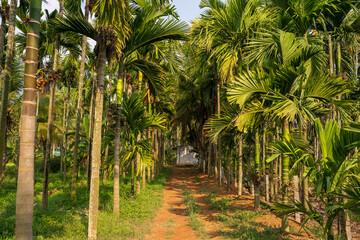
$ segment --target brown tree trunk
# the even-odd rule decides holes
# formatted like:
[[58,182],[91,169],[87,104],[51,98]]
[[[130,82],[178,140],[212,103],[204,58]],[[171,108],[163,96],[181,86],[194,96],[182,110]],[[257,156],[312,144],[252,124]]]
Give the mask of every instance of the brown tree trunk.
[[243,156],[242,141],[243,143],[242,137],[242,133],[239,138],[239,158],[238,177],[238,196],[240,196],[242,195],[243,181]]
[[87,183],[88,189],[90,189],[91,177],[91,164],[92,156],[91,158],[92,153],[93,133],[94,120],[95,108],[95,96],[96,82],[97,81],[93,80],[92,92],[91,99],[90,107],[89,120],[89,139],[88,148],[87,167]]
[[[77,114],[75,134],[74,154],[73,161],[72,177],[71,190],[71,194],[72,198],[74,198],[76,193],[76,177],[77,165],[78,151],[78,147],[80,139],[80,125],[82,108],[83,94],[83,83],[85,68],[86,52],[87,42],[87,38],[84,34],[83,36],[82,45],[82,52],[80,65],[79,84],[78,91]],[[89,0],[86,0],[85,7],[85,18],[86,22],[88,20],[89,12]],[[91,159],[89,155],[88,160],[88,167],[90,167],[91,166],[90,161]],[[87,169],[88,174],[88,178],[89,180],[89,172]],[[92,144],[90,140],[89,145]],[[91,117],[89,121],[92,121]],[[89,185],[89,181],[88,180],[88,185]]]
[[[294,200],[300,202],[300,198],[299,185],[299,178],[297,175],[293,177],[294,191]],[[298,213],[295,213],[295,221],[299,223],[301,222],[301,218],[300,213],[296,212]]]
[[64,182],[66,182],[67,166],[67,152],[68,140],[67,136],[68,132],[69,119],[70,101],[70,91],[71,87],[69,83],[68,87],[67,98],[66,113],[65,128],[64,145],[64,153],[63,166],[64,178]]
[[106,61],[106,48],[105,43],[99,43],[99,51],[97,73],[97,82],[95,100],[95,118],[94,133],[92,153],[91,168],[90,198],[89,203],[89,213],[88,236],[89,240],[97,239],[97,224],[98,216],[99,194],[99,180],[100,168],[101,154],[102,120],[103,111],[104,91],[104,80]]
[[[48,193],[49,181],[50,161],[51,149],[52,139],[53,119],[54,111],[54,107],[56,87],[56,81],[52,81],[54,82],[50,82],[49,105],[47,133],[46,144],[45,156],[44,163],[44,179],[43,183],[42,204],[42,208],[47,210],[48,202]],[[62,34],[58,33],[56,37],[55,49],[54,56],[53,70],[56,74],[58,70],[59,60],[60,38]],[[59,15],[63,17],[64,0],[60,0],[60,8]]]
[[[10,13],[9,22],[8,35],[6,52],[5,69],[4,73],[5,77],[2,91],[1,100],[0,134],[0,156],[3,156],[4,152],[6,153],[6,148],[4,148],[5,145],[3,144],[6,138],[6,126],[7,116],[8,100],[10,83],[12,63],[13,57],[15,30],[16,10],[17,0],[11,0]],[[2,171],[0,167],[0,176]],[[0,75],[3,74],[1,70]],[[2,54],[0,56],[2,59]]]
[[3,70],[2,63],[2,59],[4,47],[6,31],[6,18],[3,14],[2,16],[2,20],[0,34],[0,68],[0,98],[2,95],[3,85],[2,74]]
[[[140,181],[141,169],[141,164],[140,153],[137,153],[136,156],[136,165],[135,163],[136,169],[136,193],[137,195],[141,193],[141,185]],[[137,138],[138,143],[141,139],[141,137],[140,133],[137,137]]]

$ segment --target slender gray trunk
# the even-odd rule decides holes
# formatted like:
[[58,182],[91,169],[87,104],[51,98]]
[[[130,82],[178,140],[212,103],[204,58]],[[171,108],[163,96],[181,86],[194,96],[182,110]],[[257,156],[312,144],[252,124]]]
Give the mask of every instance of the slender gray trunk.
[[[82,53],[80,65],[79,83],[78,92],[77,113],[76,125],[75,134],[74,157],[73,160],[72,181],[71,188],[71,194],[72,198],[75,197],[76,191],[76,178],[78,147],[80,139],[80,125],[82,108],[83,94],[83,86],[85,67],[86,50],[87,44],[87,38],[84,34],[83,36],[82,45]],[[86,22],[88,20],[89,12],[89,0],[86,0],[85,7],[85,18]],[[90,166],[90,159],[92,158],[88,157],[88,166]],[[89,144],[91,143],[90,141]]]

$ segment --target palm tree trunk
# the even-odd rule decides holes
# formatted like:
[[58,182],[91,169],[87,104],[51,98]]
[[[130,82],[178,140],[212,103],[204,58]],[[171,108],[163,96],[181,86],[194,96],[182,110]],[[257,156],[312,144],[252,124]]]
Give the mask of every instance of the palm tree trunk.
[[[354,68],[355,74],[355,81],[358,82],[358,78],[359,64],[359,46],[356,46],[355,49],[355,70]],[[1,35],[0,37],[0,42],[1,40]]]
[[[71,190],[71,194],[72,198],[75,197],[76,191],[76,176],[78,148],[80,137],[80,125],[81,117],[82,103],[83,87],[83,83],[85,68],[86,49],[87,45],[87,38],[84,34],[83,36],[82,47],[82,53],[80,67],[79,82],[78,93],[77,114],[76,124],[75,137],[74,153],[73,164],[72,179]],[[89,12],[89,0],[86,0],[85,9],[85,18],[86,22],[88,20]],[[89,161],[87,165],[90,165]]]
[[52,130],[53,111],[55,96],[55,89],[56,83],[52,82],[50,86],[49,103],[49,104],[48,124],[46,142],[44,152],[45,150],[44,161],[44,177],[43,184],[42,203],[42,207],[43,209],[47,209],[48,201],[48,194],[49,178],[50,162],[50,158],[51,144],[52,136],[51,138]]
[[[8,101],[10,82],[12,62],[13,58],[14,42],[15,28],[16,10],[17,0],[11,0],[10,13],[9,23],[8,36],[6,52],[5,69],[4,74],[5,76],[1,99],[1,107],[0,130],[0,156],[3,156],[6,149],[4,145],[6,131],[7,111]],[[0,176],[2,171],[0,168]],[[6,147],[6,142],[5,145]]]
[[89,137],[88,148],[87,167],[87,183],[88,189],[90,189],[91,175],[91,155],[92,151],[93,135],[94,118],[95,108],[95,94],[96,82],[94,79],[93,82],[91,97],[90,109],[89,118]]
[[99,51],[97,71],[97,83],[95,97],[95,115],[94,134],[92,151],[91,168],[90,200],[89,201],[89,214],[88,235],[88,239],[92,240],[97,238],[97,224],[98,216],[99,194],[99,176],[101,156],[102,124],[103,107],[104,95],[104,80],[106,61],[106,48],[105,43],[99,43]]
[[266,127],[264,127],[263,139],[262,144],[262,171],[263,169],[262,173],[264,177],[266,173]]
[[239,158],[238,175],[238,196],[240,196],[242,195],[243,181],[243,158],[242,139],[242,133],[239,138],[239,150],[238,148],[239,154]]
[[3,14],[2,16],[2,20],[0,34],[0,68],[0,96],[2,96],[2,90],[3,86],[2,75],[3,70],[2,63],[2,59],[4,47],[6,31],[6,18]]
[[255,197],[254,209],[257,210],[260,208],[260,145],[259,132],[260,131],[256,130],[255,135],[255,157],[254,161],[255,165],[255,175],[253,179],[254,183]]
[[[119,103],[117,106],[117,116],[115,132],[114,151],[114,185],[113,206],[113,211],[115,214],[119,214],[119,203],[120,199],[119,194],[120,189],[119,180],[119,166],[120,162],[119,158],[120,150],[120,137],[121,133],[120,124],[120,114],[121,108]],[[120,77],[119,81],[123,81],[123,77]]]
[[[48,118],[47,136],[46,141],[46,146],[44,164],[44,179],[43,184],[42,205],[43,209],[47,209],[48,201],[49,174],[50,168],[50,156],[51,152],[52,134],[53,123],[54,107],[55,98],[56,84],[56,80],[50,83],[49,103]],[[60,38],[61,34],[59,32],[56,37],[55,50],[54,57],[53,70],[56,74],[58,70],[59,58]],[[60,0],[60,8],[59,15],[63,16],[64,0]]]
[[70,84],[68,84],[67,97],[66,111],[65,124],[65,128],[64,145],[64,153],[63,166],[64,180],[63,178],[64,183],[66,182],[67,164],[67,150],[68,140],[67,136],[68,132],[69,119],[70,101],[70,92],[71,88]]
[[[115,214],[119,214],[119,203],[120,199],[119,195],[120,187],[119,182],[120,166],[120,161],[119,157],[120,153],[120,146],[121,128],[120,124],[121,116],[121,105],[117,103],[117,114],[115,131],[114,152],[114,185],[113,206],[113,211]],[[120,62],[119,71],[119,80],[117,81],[123,81],[123,86],[125,86],[123,70],[123,63],[121,58]],[[123,87],[123,91],[125,90]],[[119,97],[121,96],[116,96]]]
[[[288,204],[287,190],[289,190],[287,188],[289,180],[289,166],[290,160],[289,156],[283,156],[282,159],[282,185],[283,191],[282,189],[283,199],[283,204]],[[290,135],[289,129],[289,125],[287,120],[284,121],[284,125],[283,138],[285,139],[289,139]],[[284,231],[288,231],[289,226],[288,217],[287,215],[283,217],[282,222],[282,228]]]
[[103,170],[103,184],[106,185],[107,181],[107,169],[105,165],[106,162],[108,158],[109,149],[109,145],[108,144],[105,150],[105,156],[104,156],[102,165],[104,166],[102,166]]
[[[299,185],[299,179],[298,175],[296,175],[293,177],[294,191],[294,200],[300,202],[300,198]],[[301,223],[301,217],[300,213],[296,212],[298,213],[295,213],[295,221],[299,223]]]
[[146,167],[144,164],[142,167],[142,190],[145,190],[146,188]]
[[227,166],[227,190],[230,191],[230,183],[231,179],[230,175],[231,177],[230,170],[230,153],[228,157],[227,155],[227,164],[226,162]]
[[331,34],[328,35],[329,52],[329,56],[330,72],[330,76],[334,76],[334,68],[333,53],[333,47]]
[[30,0],[30,18],[28,26],[26,55],[25,62],[25,69],[23,91],[23,97],[20,130],[20,144],[18,176],[17,183],[16,206],[16,223],[15,238],[21,240],[33,239],[33,230],[32,226],[33,222],[34,185],[34,175],[35,125],[36,121],[35,117],[36,113],[36,76],[38,64],[38,45],[41,8],[42,0]]
[[[221,170],[222,166],[221,161],[222,156],[221,153],[221,136],[219,133],[218,140],[218,144],[216,150],[217,150],[217,154],[218,172],[218,186],[220,187],[222,183],[222,177]],[[220,82],[218,82],[217,87],[217,112],[218,118],[220,118],[221,112],[221,108],[220,91],[221,86]]]
[[[140,181],[141,167],[140,154],[141,153],[137,152],[136,157],[136,193],[137,195],[141,193],[141,186]],[[138,143],[141,139],[141,136],[142,135],[138,134],[137,139]]]
[[[65,142],[65,136],[63,136],[63,139],[61,141],[61,146],[60,163],[60,175],[64,174],[63,173],[63,166],[64,150],[64,146],[63,146]],[[63,98],[64,102],[63,111],[63,122],[62,131],[66,132],[65,131],[66,114],[67,107],[67,103],[66,96],[64,93]]]

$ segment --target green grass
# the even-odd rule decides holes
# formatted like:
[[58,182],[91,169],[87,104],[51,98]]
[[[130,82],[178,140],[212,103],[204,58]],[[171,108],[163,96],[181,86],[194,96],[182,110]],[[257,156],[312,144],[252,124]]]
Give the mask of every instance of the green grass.
[[214,209],[218,210],[225,211],[230,209],[230,200],[226,198],[216,199],[217,197],[214,192],[209,192],[209,193],[206,197],[206,202],[210,205],[210,209]]
[[238,210],[233,213],[223,212],[218,214],[217,220],[222,224],[220,225],[226,226],[232,230],[220,230],[218,234],[226,239],[239,239],[260,240],[265,239],[270,240],[287,239],[281,236],[281,230],[267,227],[266,226],[262,226],[254,222],[254,220],[262,215],[262,213],[251,211],[242,210]]
[[[50,180],[49,191],[54,192],[49,197],[49,203],[48,210],[42,210],[41,205],[41,198],[43,175],[40,173],[36,173],[35,182],[35,199],[33,231],[34,235],[34,239],[87,239],[88,209],[88,204],[89,194],[86,187],[86,179],[80,176],[78,183],[76,198],[72,200],[70,189],[70,176],[68,176],[67,183],[63,184],[62,177],[57,173],[50,173]],[[151,219],[153,219],[157,210],[161,205],[161,191],[170,173],[170,169],[165,169],[157,179],[147,184],[147,189],[141,193],[141,195],[135,197],[135,201],[130,201],[130,185],[128,179],[120,179],[120,216],[115,216],[112,211],[113,184],[109,178],[107,185],[100,184],[99,214],[98,223],[98,239],[142,239],[149,230],[151,225]],[[15,203],[16,197],[15,174],[15,165],[9,163],[6,170],[6,176],[2,185],[2,190],[0,198],[0,239],[14,239],[15,227]]]
[[200,211],[200,206],[196,204],[196,199],[193,195],[192,193],[185,189],[183,193],[184,196],[183,199],[186,206],[186,212],[189,217],[188,219],[189,221],[189,225],[192,229],[196,231],[198,237],[202,239],[208,239],[209,237],[203,227],[203,225],[198,219]]

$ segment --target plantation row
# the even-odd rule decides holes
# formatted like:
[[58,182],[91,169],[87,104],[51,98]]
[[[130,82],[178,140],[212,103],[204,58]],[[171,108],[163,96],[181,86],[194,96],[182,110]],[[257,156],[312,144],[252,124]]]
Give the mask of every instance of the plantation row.
[[[236,186],[240,197],[245,187],[255,197],[254,208],[258,209],[262,200],[283,218],[282,230],[288,231],[288,215],[295,213],[296,219],[304,224],[317,222],[323,229],[323,237],[329,239],[340,238],[351,239],[351,222],[359,221],[360,191],[358,152],[360,133],[358,96],[359,92],[359,66],[360,2],[348,0],[274,0],[270,1],[250,0],[201,0],[200,5],[204,12],[189,25],[180,20],[175,8],[168,0],[98,0],[94,1],[60,0],[59,11],[42,10],[42,0],[17,0],[2,1],[0,43],[1,88],[0,153],[3,157],[0,172],[8,197],[0,213],[8,218],[15,188],[9,185],[16,183],[16,225],[2,233],[6,238],[31,239],[41,232],[34,223],[34,198],[36,224],[40,213],[47,214],[54,210],[48,208],[59,190],[69,194],[75,206],[68,211],[80,211],[75,204],[86,183],[89,196],[88,214],[75,213],[86,219],[88,239],[97,239],[99,208],[104,193],[99,186],[106,187],[109,183],[113,188],[111,195],[113,216],[120,216],[127,209],[120,209],[127,178],[130,182],[128,201],[136,201],[146,187],[161,171],[164,165],[174,163],[174,149],[181,145],[193,145],[198,154],[201,170],[217,179],[219,185]],[[37,208],[38,194],[37,187],[39,176],[42,180],[41,211]],[[39,162],[43,163],[43,174],[33,167]],[[15,175],[11,167],[5,168],[8,162],[16,165]],[[68,201],[59,205],[69,208]]]

